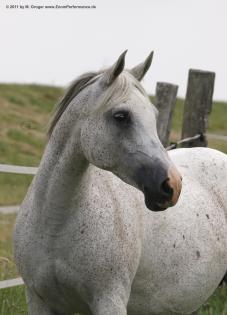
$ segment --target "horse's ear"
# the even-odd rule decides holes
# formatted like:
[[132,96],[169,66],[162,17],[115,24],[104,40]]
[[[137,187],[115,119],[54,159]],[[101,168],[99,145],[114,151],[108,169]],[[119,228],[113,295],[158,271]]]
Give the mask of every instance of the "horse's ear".
[[125,56],[127,52],[127,50],[125,50],[119,57],[117,61],[111,68],[107,70],[105,78],[107,85],[111,85],[120,74],[123,70],[125,65]]
[[146,59],[146,60],[138,65],[132,69],[131,68],[130,72],[138,81],[141,81],[145,75],[149,68],[151,64],[153,57],[153,52],[154,54],[153,50]]

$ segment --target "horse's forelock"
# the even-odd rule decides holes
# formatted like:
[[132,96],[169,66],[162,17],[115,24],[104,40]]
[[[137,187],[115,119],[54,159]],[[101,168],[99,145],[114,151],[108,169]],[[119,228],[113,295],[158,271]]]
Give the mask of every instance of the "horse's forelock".
[[121,103],[127,101],[133,88],[136,88],[146,99],[148,96],[146,92],[138,80],[134,78],[131,74],[131,73],[126,70],[106,89],[100,97],[99,101],[97,103],[97,107],[98,111],[103,111],[105,107],[106,107],[114,101],[116,103]]
[[[103,91],[97,104],[99,110],[103,109],[104,106],[107,105],[112,98],[117,102],[122,102],[127,101],[131,90],[132,86],[138,89],[140,93],[147,97],[147,95],[145,91],[141,85],[140,82],[135,79],[128,71],[124,71],[107,89]],[[96,77],[105,72],[104,70],[97,72],[92,72],[86,73],[77,78],[69,87],[64,95],[60,101],[57,105],[53,117],[50,122],[48,132],[48,136],[50,137],[55,127],[62,115],[65,111],[73,99],[86,87],[92,84],[96,81]]]

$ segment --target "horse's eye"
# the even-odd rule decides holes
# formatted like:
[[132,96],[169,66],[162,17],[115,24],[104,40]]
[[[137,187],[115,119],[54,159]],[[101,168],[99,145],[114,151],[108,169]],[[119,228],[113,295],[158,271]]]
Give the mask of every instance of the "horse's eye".
[[119,123],[127,123],[127,125],[130,121],[130,115],[128,111],[121,111],[114,113],[114,115],[113,116],[115,120]]

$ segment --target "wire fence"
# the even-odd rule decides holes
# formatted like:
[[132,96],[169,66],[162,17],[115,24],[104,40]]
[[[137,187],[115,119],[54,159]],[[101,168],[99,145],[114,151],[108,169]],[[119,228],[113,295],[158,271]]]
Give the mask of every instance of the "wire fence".
[[208,134],[199,133],[201,134],[197,134],[194,136],[185,138],[180,140],[176,142],[171,142],[171,144],[165,148],[167,149],[165,150],[170,150],[178,148],[181,144],[189,143],[190,141],[199,139],[202,143],[206,137],[210,139],[212,139],[222,141],[227,141],[227,136],[223,135],[207,133]]
[[202,134],[198,134],[192,137],[188,137],[186,138],[173,143],[172,143],[167,147],[166,148],[167,152],[169,150],[175,149],[181,144],[188,143],[193,140],[200,139],[202,142],[204,138],[204,135]]

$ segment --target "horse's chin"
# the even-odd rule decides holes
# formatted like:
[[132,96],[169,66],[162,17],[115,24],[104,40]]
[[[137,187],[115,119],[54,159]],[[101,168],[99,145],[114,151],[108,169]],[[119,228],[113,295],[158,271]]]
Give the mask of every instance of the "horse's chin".
[[156,202],[152,201],[150,197],[145,194],[144,197],[145,195],[145,204],[148,209],[155,212],[165,211],[167,209],[172,205],[168,204],[163,204]]

